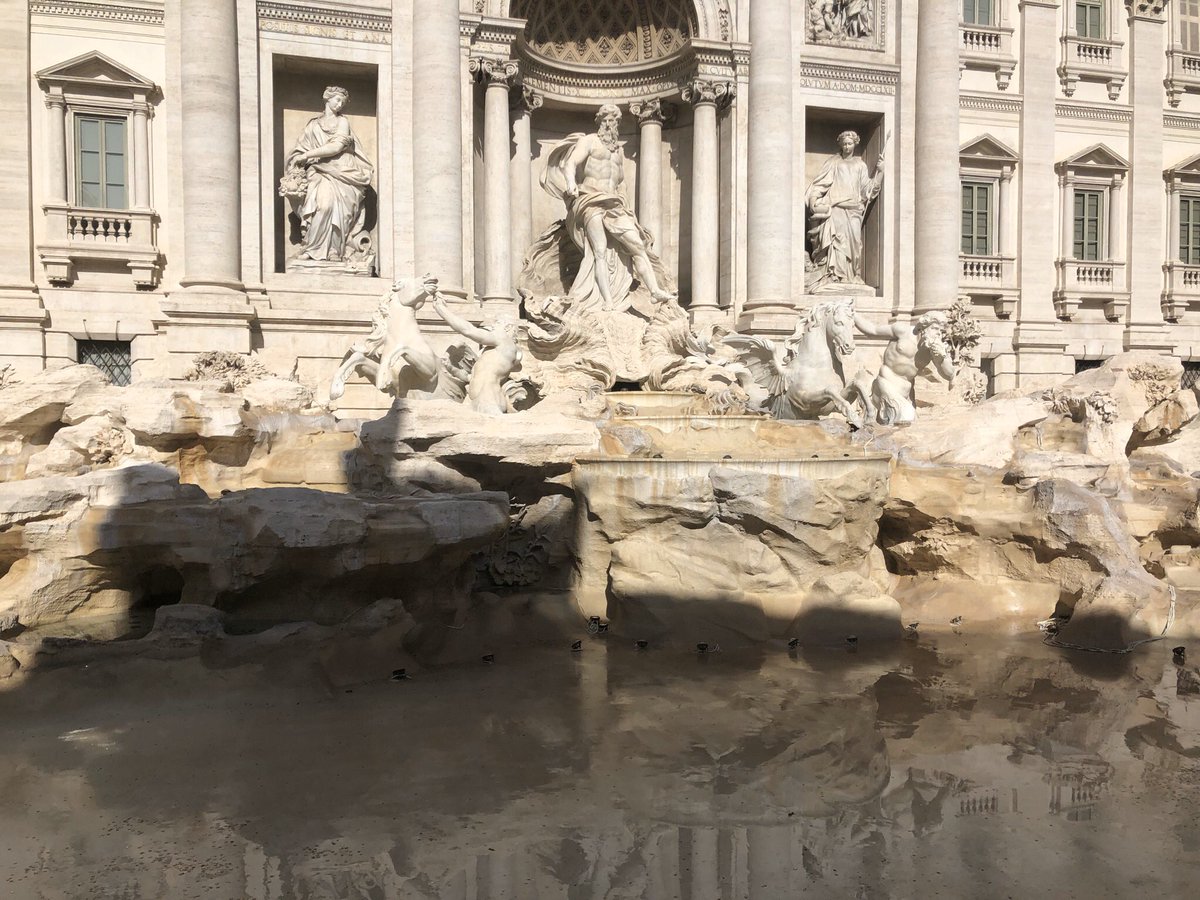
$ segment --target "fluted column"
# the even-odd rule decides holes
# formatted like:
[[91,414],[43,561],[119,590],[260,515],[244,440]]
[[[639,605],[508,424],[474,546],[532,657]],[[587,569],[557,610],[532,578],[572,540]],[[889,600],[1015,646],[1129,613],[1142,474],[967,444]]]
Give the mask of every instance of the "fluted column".
[[695,79],[684,88],[683,99],[693,105],[692,203],[691,218],[691,292],[690,311],[693,322],[711,321],[720,315],[718,296],[719,258],[719,166],[717,117],[719,104],[724,105],[732,96],[734,88],[731,83],[705,79]]
[[518,73],[518,64],[511,60],[499,61],[476,57],[470,60],[470,70],[485,86],[484,111],[484,215],[485,219],[484,248],[484,289],[482,299],[486,311],[494,314],[510,310],[513,299],[512,285],[511,182],[509,91]]
[[[6,111],[6,122],[0,133],[0,236],[0,301],[11,299],[22,305],[27,301],[40,308],[32,277],[32,216],[30,138],[30,20],[28,0],[17,0],[6,5],[0,20],[0,108]],[[0,307],[0,321],[8,318],[8,303]]]
[[1164,54],[1162,48],[1168,4],[1163,0],[1125,0],[1129,16],[1129,100],[1132,110],[1130,133],[1130,165],[1127,200],[1127,233],[1139,242],[1139,252],[1126,255],[1130,299],[1129,322],[1125,337],[1126,349],[1163,349],[1174,343],[1165,327],[1161,303],[1163,284],[1162,263],[1169,255],[1162,246],[1164,192],[1162,188]]
[[542,106],[543,99],[541,95],[526,87],[516,94],[513,112],[513,153],[510,168],[510,198],[513,242],[511,266],[514,283],[523,268],[523,260],[533,241],[532,186],[533,173],[532,163],[531,118],[533,112]]
[[637,214],[640,224],[649,231],[655,241],[655,251],[662,255],[662,132],[664,123],[674,117],[674,105],[658,98],[630,103],[630,113],[639,121],[638,192]]
[[459,0],[423,0],[413,18],[412,43],[418,58],[412,72],[412,136],[418,145],[413,155],[414,196],[413,201],[415,271],[419,274],[429,273],[439,278],[444,293],[463,295],[463,198],[462,85],[459,12]]
[[150,208],[150,169],[148,130],[148,109],[138,107],[134,112],[133,146],[135,163],[134,167],[133,204],[134,209],[144,210]]
[[[792,0],[756,0],[749,7],[749,36],[752,48],[749,81],[747,188],[747,307],[767,305],[788,305],[792,287],[793,143],[793,117]],[[953,17],[957,29],[958,14]]]
[[181,104],[182,115],[181,158],[183,189],[184,276],[179,281],[188,293],[244,295],[241,279],[240,140],[236,0],[181,0],[181,22],[184,38],[179,49],[182,87]]
[[959,23],[961,8],[957,0],[922,0],[918,15],[916,64],[915,187],[916,203],[914,233],[915,274],[915,306],[917,312],[948,307],[957,298],[959,285],[959,254],[961,239],[961,192],[957,162],[959,147]]

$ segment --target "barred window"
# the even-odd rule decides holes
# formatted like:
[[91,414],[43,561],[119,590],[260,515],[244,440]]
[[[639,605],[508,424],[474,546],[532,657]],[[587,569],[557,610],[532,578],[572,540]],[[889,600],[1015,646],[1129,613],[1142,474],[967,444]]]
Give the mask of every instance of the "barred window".
[[77,363],[94,365],[107,376],[114,386],[128,386],[131,382],[131,341],[89,340],[79,339],[77,343]]

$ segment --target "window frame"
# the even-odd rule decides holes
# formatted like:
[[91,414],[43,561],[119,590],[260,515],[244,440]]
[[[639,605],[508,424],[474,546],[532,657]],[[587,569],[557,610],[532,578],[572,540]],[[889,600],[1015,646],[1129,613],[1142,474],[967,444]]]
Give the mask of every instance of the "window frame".
[[[1178,216],[1178,230],[1174,237],[1178,261],[1186,265],[1200,265],[1200,189],[1192,192],[1180,191],[1176,193],[1176,201],[1179,205]],[[1184,237],[1185,230],[1191,230],[1193,241],[1186,241]],[[1185,204],[1190,214],[1186,220],[1184,214]]]
[[[960,255],[990,257],[999,256],[997,234],[999,226],[998,213],[999,179],[963,173],[960,177]],[[978,236],[975,227],[979,221],[977,210],[973,210],[972,220],[972,250],[967,250],[964,245],[968,235],[962,232],[963,218],[967,210],[961,203],[968,186],[978,189],[985,189],[989,204],[986,213],[985,234],[986,248],[985,252],[978,252],[975,248],[978,242]]]
[[[1073,186],[1071,195],[1072,211],[1071,219],[1072,237],[1072,261],[1099,262],[1111,260],[1108,244],[1109,238],[1107,223],[1111,198],[1107,189],[1098,185],[1085,184]],[[1097,199],[1097,209],[1095,215],[1096,237],[1094,242],[1087,239],[1086,231],[1088,215],[1084,210],[1083,231],[1080,230],[1079,199],[1094,195]],[[1096,253],[1095,257],[1087,256],[1087,245],[1095,243]],[[1084,253],[1078,252],[1081,246]]]
[[[962,0],[961,21],[965,24],[977,27],[995,27],[999,24],[998,8],[999,0]],[[979,9],[982,3],[986,3],[989,11],[985,21],[981,21],[979,17]],[[968,15],[968,7],[972,12]]]
[[[71,143],[68,152],[70,194],[69,200],[74,206],[85,209],[96,209],[128,211],[132,208],[130,176],[132,167],[130,139],[132,128],[132,116],[122,112],[107,113],[97,110],[72,109],[71,114]],[[98,204],[87,204],[83,202],[82,143],[82,124],[85,120],[99,122],[99,186],[102,202]],[[121,206],[108,203],[108,156],[105,123],[120,123],[123,130],[123,148],[121,154],[122,182],[120,186],[125,200]]]
[[[1107,19],[1107,5],[1105,0],[1074,0],[1071,7],[1073,15],[1071,22],[1072,34],[1077,37],[1090,40],[1103,40],[1108,38],[1109,34]],[[1079,27],[1080,19],[1080,12],[1088,9],[1087,15],[1095,14],[1095,34],[1088,31],[1081,31]],[[1092,23],[1088,22],[1089,29]]]
[[[1175,34],[1175,44],[1185,53],[1191,55],[1200,55],[1200,0],[1182,0],[1175,4],[1174,20]],[[1192,46],[1188,46],[1185,36],[1185,23],[1193,25],[1195,41]],[[1183,6],[1184,2],[1194,4],[1195,12],[1193,16],[1185,18],[1183,14]]]

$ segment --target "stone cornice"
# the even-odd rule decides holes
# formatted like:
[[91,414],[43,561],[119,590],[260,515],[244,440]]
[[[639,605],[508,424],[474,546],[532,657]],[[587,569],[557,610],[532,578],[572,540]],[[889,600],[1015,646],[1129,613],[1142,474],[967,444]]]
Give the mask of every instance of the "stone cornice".
[[257,13],[259,30],[349,40],[358,40],[370,43],[385,43],[390,42],[391,16],[361,8],[335,7],[314,3],[283,2],[283,0],[257,0]]
[[1126,106],[1116,106],[1093,104],[1064,102],[1060,101],[1055,103],[1055,114],[1057,118],[1062,118],[1128,124],[1132,119],[1132,109]]
[[858,93],[894,95],[899,81],[899,66],[858,66],[805,60],[801,66],[801,73],[798,80],[801,87]]
[[133,3],[115,5],[87,0],[32,0],[30,7],[31,14],[52,17],[66,17],[104,20],[159,27],[164,24],[164,11],[162,3],[137,4]]
[[1200,130],[1200,115],[1171,113],[1172,114],[1164,114],[1164,127],[1188,130]]
[[985,93],[978,94],[962,93],[959,98],[960,109],[1019,115],[1023,107],[1023,100],[1019,97],[1006,96],[1002,97]]

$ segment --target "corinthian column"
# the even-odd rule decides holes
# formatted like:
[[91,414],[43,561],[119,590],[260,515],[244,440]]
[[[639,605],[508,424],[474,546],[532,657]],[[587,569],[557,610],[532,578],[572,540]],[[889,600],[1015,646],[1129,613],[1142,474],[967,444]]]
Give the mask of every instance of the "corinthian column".
[[463,296],[463,204],[462,181],[463,162],[459,0],[423,0],[413,18],[412,41],[419,58],[412,72],[412,134],[418,146],[413,155],[414,196],[413,200],[415,273],[438,276],[443,292]]
[[[792,95],[792,0],[754,0],[749,9],[749,35],[752,48],[749,78],[749,115],[747,177],[747,307],[778,305],[790,306],[792,283],[793,118]],[[953,18],[957,30],[958,13]]]
[[484,209],[485,222],[484,287],[482,299],[485,311],[494,314],[512,310],[511,198],[509,90],[518,73],[518,64],[511,60],[499,61],[476,57],[469,61],[470,69],[485,85],[484,134]]
[[916,64],[915,190],[916,202],[914,237],[915,269],[915,304],[917,312],[948,307],[957,298],[959,283],[960,218],[961,196],[958,161],[959,143],[959,22],[961,10],[957,0],[922,0],[918,15]]
[[[1163,285],[1162,263],[1171,255],[1162,245],[1164,191],[1162,186],[1163,120],[1163,61],[1162,46],[1167,4],[1164,0],[1124,0],[1129,14],[1130,42],[1130,100],[1133,116],[1130,129],[1130,169],[1128,183],[1128,236],[1145,245],[1135,254],[1114,250],[1114,257],[1127,259],[1130,307],[1125,349],[1167,349],[1174,343],[1165,327],[1161,304]],[[1177,236],[1167,238],[1173,243]]]
[[720,315],[718,296],[719,258],[719,171],[717,116],[718,104],[725,105],[732,96],[734,89],[732,83],[696,78],[684,88],[683,99],[692,104],[694,112],[693,132],[691,237],[691,293],[690,310],[693,322],[709,322]]
[[246,302],[241,276],[241,247],[239,85],[236,0],[181,0],[181,25],[184,38],[180,46],[182,131],[181,160],[183,187],[184,276],[179,281],[185,293],[210,302]]
[[640,224],[648,230],[655,239],[655,251],[662,255],[662,132],[664,123],[671,120],[675,113],[674,105],[658,98],[630,103],[630,113],[639,121],[638,192],[637,214]]
[[510,166],[512,233],[515,245],[512,249],[512,273],[514,281],[523,269],[523,257],[533,243],[531,114],[543,105],[543,99],[541,95],[526,87],[516,95],[513,113],[513,154]]

